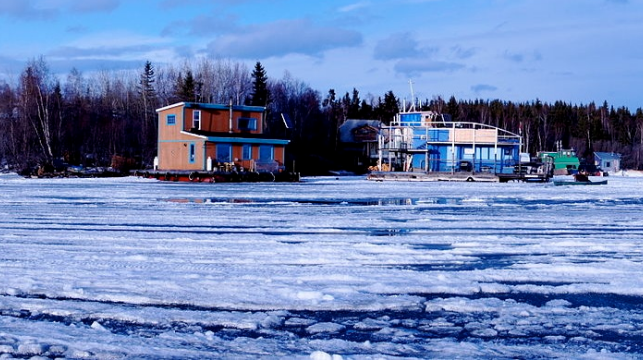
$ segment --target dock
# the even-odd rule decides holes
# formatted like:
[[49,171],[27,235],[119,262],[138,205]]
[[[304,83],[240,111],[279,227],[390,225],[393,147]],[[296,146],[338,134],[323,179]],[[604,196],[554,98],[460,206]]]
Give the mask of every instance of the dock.
[[289,172],[285,171],[279,172],[223,171],[196,171],[174,170],[167,171],[163,170],[135,170],[130,173],[134,176],[165,181],[180,182],[213,183],[242,182],[300,182],[300,174],[297,172]]
[[497,182],[501,183],[514,182],[545,182],[549,181],[549,177],[544,174],[496,174],[485,172],[430,172],[426,173],[422,172],[376,172],[368,173],[367,179],[374,181],[405,181],[428,182],[446,181],[459,182]]

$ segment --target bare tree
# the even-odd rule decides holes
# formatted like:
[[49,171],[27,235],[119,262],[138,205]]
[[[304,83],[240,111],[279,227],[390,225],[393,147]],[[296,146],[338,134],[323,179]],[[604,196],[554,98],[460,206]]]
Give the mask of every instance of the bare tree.
[[50,112],[50,98],[53,90],[54,80],[43,57],[31,61],[23,72],[20,78],[19,103],[19,113],[21,118],[28,122],[32,126],[36,140],[41,148],[41,153],[42,161],[48,164],[52,164],[54,157],[52,147],[52,118]]

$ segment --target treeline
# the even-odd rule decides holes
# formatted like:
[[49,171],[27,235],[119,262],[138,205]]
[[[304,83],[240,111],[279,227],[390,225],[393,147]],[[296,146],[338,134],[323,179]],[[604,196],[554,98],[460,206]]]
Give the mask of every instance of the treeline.
[[[339,140],[339,127],[347,119],[372,119],[390,123],[401,106],[401,100],[391,91],[379,96],[367,95],[363,98],[357,89],[339,95],[332,89],[323,94],[287,73],[280,78],[269,78],[261,63],[257,62],[252,70],[243,64],[226,60],[203,59],[194,64],[169,65],[157,68],[150,62],[143,63],[139,71],[103,71],[86,75],[72,68],[63,81],[51,72],[43,57],[30,61],[12,82],[0,79],[0,161],[3,167],[19,170],[37,165],[63,163],[90,166],[109,166],[114,155],[138,159],[141,166],[150,166],[157,151],[157,126],[156,109],[180,101],[261,105],[268,107],[265,133],[271,136],[290,138],[288,167],[294,167],[304,174],[322,174],[327,170],[342,167],[343,154]],[[640,108],[633,114],[625,107],[615,109],[607,104],[572,105],[562,102],[551,104],[541,102],[521,103],[482,100],[466,101],[437,97],[423,101],[423,109],[451,114],[455,121],[475,121],[522,133],[527,150],[533,154],[540,150],[552,150],[557,141],[562,141],[564,146],[575,148],[582,156],[590,156],[595,151],[617,152],[623,154],[623,167],[640,168],[642,163],[643,141],[643,114]],[[290,120],[291,127],[285,128],[282,113]]]

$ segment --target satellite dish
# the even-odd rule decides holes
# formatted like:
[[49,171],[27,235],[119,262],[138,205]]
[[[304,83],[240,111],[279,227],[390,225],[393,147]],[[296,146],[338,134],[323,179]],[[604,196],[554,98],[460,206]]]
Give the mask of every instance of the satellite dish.
[[282,113],[281,112],[281,117],[283,122],[286,129],[290,129],[293,128],[293,125],[291,120],[288,114]]

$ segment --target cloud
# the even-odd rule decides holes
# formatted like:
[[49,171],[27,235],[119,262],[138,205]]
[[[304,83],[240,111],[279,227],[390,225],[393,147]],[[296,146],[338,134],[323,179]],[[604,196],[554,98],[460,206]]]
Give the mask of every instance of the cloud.
[[418,58],[410,58],[408,59],[402,59],[395,64],[394,68],[397,73],[405,74],[407,76],[418,76],[423,73],[432,72],[451,72],[465,68],[464,64],[442,61],[436,61],[428,59]]
[[37,8],[34,4],[32,0],[0,0],[0,15],[3,15],[24,20],[46,20],[54,18],[58,15],[58,10],[54,8]]
[[523,54],[517,53],[510,53],[509,51],[505,51],[504,55],[503,56],[504,58],[513,62],[519,63],[523,62],[525,57]]
[[49,52],[48,56],[64,58],[93,58],[116,57],[128,54],[148,52],[156,48],[151,46],[137,45],[129,45],[131,46],[110,47],[100,46],[89,48],[85,48],[66,46],[59,47]]
[[374,58],[380,60],[390,60],[416,56],[418,55],[418,42],[414,39],[410,33],[398,33],[380,41],[375,45],[374,52]]
[[491,85],[485,84],[478,84],[473,86],[472,85],[471,89],[474,93],[478,94],[482,92],[492,92],[497,90],[497,87]]
[[117,8],[120,4],[120,0],[78,0],[71,3],[69,7],[70,11],[75,12],[82,13],[105,12],[110,12]]
[[244,3],[262,3],[262,2],[270,4],[274,3],[274,0],[163,0],[157,5],[162,9],[166,9],[179,7],[192,6],[210,5],[229,6],[238,5]]
[[153,59],[157,61],[164,61],[173,56],[172,49],[167,47],[167,43],[163,38],[142,36],[134,33],[122,32],[109,32],[88,35],[75,41],[55,48],[47,52],[47,57],[59,64],[69,64],[77,62],[89,65],[104,62],[111,67],[120,67],[139,62],[143,59]]
[[452,50],[455,57],[459,59],[468,59],[472,57],[476,54],[477,50],[474,48],[470,48],[464,49],[460,46],[455,46],[450,50]]
[[63,10],[75,13],[109,12],[117,8],[120,4],[120,0],[51,0],[46,2],[31,0],[0,0],[0,15],[4,15],[18,19],[35,21],[50,20],[59,16]]
[[227,33],[236,31],[237,27],[237,17],[230,15],[223,17],[200,15],[189,20],[172,22],[161,31],[162,36],[167,36],[182,33],[192,36],[207,36],[217,34]]
[[368,1],[362,1],[356,3],[350,4],[339,8],[338,11],[343,13],[347,12],[351,12],[365,8],[370,6],[372,4]]
[[311,56],[319,56],[325,51],[337,48],[359,46],[362,42],[362,35],[358,32],[335,27],[320,26],[307,19],[283,20],[267,24],[250,26],[246,28],[238,29],[233,33],[222,35],[207,46],[207,51],[216,56],[221,56],[251,59],[263,58],[293,54],[299,54]]
[[136,59],[133,60],[129,59],[48,59],[46,61],[52,71],[57,74],[68,74],[74,68],[82,72],[94,72],[104,70],[119,70],[142,69],[145,61]]
[[65,29],[66,32],[72,34],[82,34],[87,33],[88,29],[87,27],[78,25],[76,26],[70,26]]

